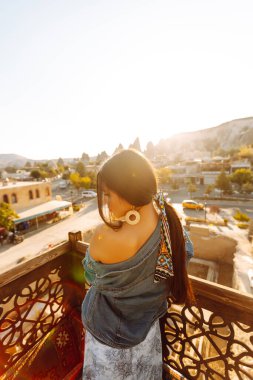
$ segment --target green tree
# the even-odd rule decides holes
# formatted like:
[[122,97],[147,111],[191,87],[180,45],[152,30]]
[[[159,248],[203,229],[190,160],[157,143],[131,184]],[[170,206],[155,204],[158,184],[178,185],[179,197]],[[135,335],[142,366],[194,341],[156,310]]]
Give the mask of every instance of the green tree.
[[253,148],[250,146],[242,146],[239,151],[239,157],[243,159],[247,159],[246,158],[250,160],[251,161],[253,161]]
[[8,203],[2,202],[4,203],[0,203],[0,226],[1,226],[9,230],[12,226],[13,228],[13,220],[14,218],[18,218],[18,216]]
[[64,180],[68,180],[70,176],[70,172],[66,171],[62,174],[62,179]]
[[41,177],[41,172],[39,170],[35,169],[36,170],[32,170],[30,174],[32,178],[36,179],[40,179]]
[[91,188],[95,189],[97,185],[97,176],[96,172],[92,171],[89,171],[87,174],[87,175],[90,179],[91,180],[90,184],[90,188]]
[[253,174],[251,170],[249,169],[237,169],[230,177],[232,182],[238,184],[240,188],[241,188],[243,184],[249,183],[253,183]]
[[14,166],[7,166],[5,169],[6,172],[9,173],[16,173],[17,168]]
[[226,174],[225,171],[222,171],[218,176],[216,179],[215,186],[215,187],[219,189],[223,192],[227,193],[231,192],[231,182],[229,178]]
[[197,188],[195,184],[191,183],[189,183],[187,190],[189,194],[190,192],[190,198],[192,198],[192,194],[196,192],[197,192]]
[[213,186],[211,185],[207,185],[205,189],[205,194],[210,195],[213,190]]
[[253,191],[253,184],[248,182],[242,185],[242,191],[247,193],[248,194],[252,193]]
[[42,170],[41,172],[42,178],[47,178],[47,177],[52,178],[56,176],[57,175],[57,171],[53,168],[50,167],[46,172],[46,176],[44,177],[43,172]]
[[163,168],[156,169],[156,173],[158,180],[159,184],[166,184],[170,183],[171,177],[171,173],[172,173],[170,169],[165,167]]
[[79,177],[84,177],[86,174],[86,170],[84,165],[82,161],[80,161],[76,164],[75,168],[76,172],[81,176]]

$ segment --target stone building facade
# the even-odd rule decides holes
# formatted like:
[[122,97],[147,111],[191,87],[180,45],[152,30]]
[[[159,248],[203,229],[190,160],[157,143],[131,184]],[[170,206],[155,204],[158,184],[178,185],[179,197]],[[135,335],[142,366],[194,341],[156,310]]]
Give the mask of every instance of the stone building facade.
[[3,202],[11,204],[12,209],[18,212],[41,204],[50,201],[52,198],[51,182],[18,182],[14,183],[8,182],[0,182],[0,203]]

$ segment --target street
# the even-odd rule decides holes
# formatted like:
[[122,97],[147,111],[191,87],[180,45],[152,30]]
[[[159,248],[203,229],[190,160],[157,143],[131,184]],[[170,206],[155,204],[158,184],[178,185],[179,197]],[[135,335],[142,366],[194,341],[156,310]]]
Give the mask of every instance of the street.
[[21,243],[17,245],[5,244],[0,247],[1,272],[5,271],[16,265],[20,262],[31,258],[37,255],[44,250],[51,246],[68,239],[68,232],[73,231],[86,231],[92,228],[101,222],[101,219],[97,210],[97,198],[85,202],[85,207],[80,210],[80,211],[53,225],[45,227],[37,231],[34,231],[25,235],[25,240]]

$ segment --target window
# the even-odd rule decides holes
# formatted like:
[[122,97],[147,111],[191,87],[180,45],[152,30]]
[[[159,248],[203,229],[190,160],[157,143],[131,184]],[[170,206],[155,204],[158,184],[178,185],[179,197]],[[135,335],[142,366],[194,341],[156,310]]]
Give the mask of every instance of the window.
[[32,200],[33,198],[33,194],[32,190],[29,190],[29,199]]
[[40,193],[38,189],[36,189],[36,198],[40,198]]
[[11,203],[14,204],[18,202],[17,199],[17,195],[14,193],[12,193],[11,198]]
[[7,194],[4,194],[3,197],[3,202],[8,203],[9,203],[9,198]]
[[46,196],[50,196],[50,190],[48,186],[46,189]]

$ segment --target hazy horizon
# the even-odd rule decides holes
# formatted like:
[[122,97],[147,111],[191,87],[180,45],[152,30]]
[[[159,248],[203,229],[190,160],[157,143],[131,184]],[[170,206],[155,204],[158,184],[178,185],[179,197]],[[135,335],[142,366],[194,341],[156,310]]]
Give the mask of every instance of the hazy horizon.
[[57,0],[53,2],[47,0],[25,1],[1,3],[0,20],[0,123],[4,136],[0,143],[0,153],[13,153],[37,160],[47,157],[80,157],[84,151],[93,157],[104,150],[111,155],[120,142],[127,148],[138,136],[143,150],[149,140],[155,144],[176,134],[214,127],[229,121],[253,115],[252,97],[253,79],[253,52],[251,48],[253,33],[253,4],[251,0],[224,0],[209,2],[198,0],[156,0],[129,0],[125,2],[89,0],[78,0],[73,3]]
[[[66,157],[68,156],[48,157],[43,157],[35,159],[32,157],[22,156],[24,155],[17,153],[19,152],[13,152],[3,153],[9,155],[13,154],[24,157],[28,159],[29,160],[37,161],[44,160],[58,160],[59,158],[68,159],[73,159],[80,158],[82,154],[83,153],[87,153],[86,150],[85,152],[81,152],[81,154],[80,155],[72,156]],[[94,158],[104,150],[107,154],[111,155],[119,145],[122,142],[120,142],[111,150],[113,151],[109,152],[105,149],[103,149],[100,151],[92,155],[88,155],[91,157],[89,158]],[[190,133],[198,132],[199,131],[203,131],[204,129],[199,129],[201,130],[191,131],[187,131],[185,132],[183,131],[170,136],[171,137],[163,138],[166,140],[170,138],[179,134]],[[144,152],[146,148],[146,144],[145,146],[139,138],[142,152]],[[208,128],[205,128],[208,129],[218,127],[223,124],[225,124],[226,123],[222,123],[222,124]],[[124,149],[128,149],[129,145],[125,145],[125,147],[122,143]],[[253,119],[253,115],[245,118],[246,119]],[[232,120],[228,121],[228,122],[237,120],[239,119],[234,119],[236,120]],[[133,141],[129,143],[131,144],[135,141]],[[156,144],[154,143],[154,145],[158,145]],[[2,154],[0,151],[0,155]]]

